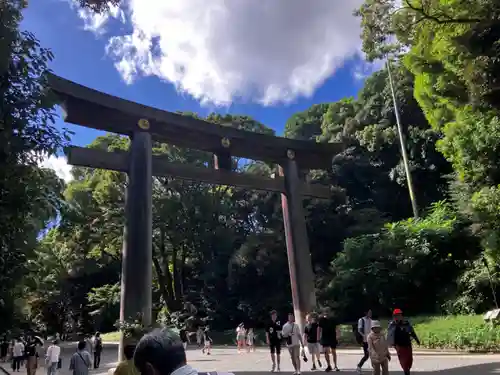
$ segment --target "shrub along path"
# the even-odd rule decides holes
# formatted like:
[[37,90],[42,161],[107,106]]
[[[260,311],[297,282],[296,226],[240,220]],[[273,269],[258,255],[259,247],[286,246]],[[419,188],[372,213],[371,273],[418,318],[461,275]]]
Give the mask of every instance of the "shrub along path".
[[[421,342],[420,349],[462,350],[476,352],[495,352],[500,353],[500,327],[494,327],[483,322],[482,315],[472,315],[470,316],[424,316],[409,318],[410,322],[413,324]],[[222,332],[212,332],[215,345],[231,345],[235,344],[235,336],[234,329]],[[357,346],[351,326],[342,324],[341,329],[340,346],[347,347]],[[119,340],[119,336],[118,332],[111,332],[103,335],[103,340],[109,342],[115,342]],[[263,330],[257,330],[257,345],[265,345],[265,334]],[[382,325],[387,327],[388,319],[381,319]]]

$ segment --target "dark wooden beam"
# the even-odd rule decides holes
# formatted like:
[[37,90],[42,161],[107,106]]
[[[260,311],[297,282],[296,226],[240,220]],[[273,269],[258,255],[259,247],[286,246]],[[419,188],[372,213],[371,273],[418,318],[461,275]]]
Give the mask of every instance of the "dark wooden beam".
[[231,127],[211,123],[191,117],[154,108],[106,94],[78,84],[55,75],[49,74],[49,83],[52,90],[59,98],[65,113],[65,121],[74,124],[130,136],[137,127],[137,122],[141,119],[147,119],[151,125],[147,131],[151,133],[154,139],[182,147],[202,150],[215,153],[220,151],[222,139],[227,138],[230,144],[227,148],[231,155],[256,160],[261,160],[276,163],[286,160],[287,151],[291,148],[295,153],[295,159],[299,167],[303,169],[331,169],[331,160],[334,155],[342,151],[343,146],[339,144],[295,140],[241,130]]
[[[152,165],[152,173],[156,176],[168,176],[177,177],[183,179],[221,185],[228,185],[259,190],[280,192],[285,193],[284,178],[280,177],[273,178],[243,173],[232,172],[220,169],[218,170],[177,163],[173,163],[166,161],[164,156],[153,156]],[[128,153],[124,152],[108,152],[103,150],[97,149],[77,147],[69,147],[67,152],[69,164],[84,167],[105,169],[123,172],[128,172]],[[301,183],[300,190],[303,195],[323,199],[330,199],[332,195],[330,188],[325,185]]]
[[229,152],[219,151],[221,152],[218,152],[213,155],[214,165],[214,169],[218,170],[221,169],[231,171],[232,169],[232,160],[231,156]]

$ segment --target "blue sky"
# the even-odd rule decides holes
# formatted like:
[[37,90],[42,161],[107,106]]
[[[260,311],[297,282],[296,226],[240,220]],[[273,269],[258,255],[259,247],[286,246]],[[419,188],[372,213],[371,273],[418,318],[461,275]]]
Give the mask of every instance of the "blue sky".
[[[124,0],[127,7],[118,19],[110,18],[103,28],[91,30],[89,14],[79,14],[77,9],[64,0],[29,1],[29,7],[25,10],[22,27],[34,33],[44,46],[52,49],[55,58],[50,67],[56,74],[85,85],[124,98],[171,111],[191,111],[204,115],[214,111],[225,113],[249,115],[282,134],[285,122],[293,113],[304,110],[313,104],[335,101],[347,96],[355,96],[363,83],[355,73],[364,66],[359,57],[353,57],[352,52],[359,46],[342,45],[341,51],[328,52],[325,46],[333,44],[337,47],[345,38],[341,35],[336,36],[334,42],[321,38],[322,50],[337,62],[344,59],[343,53],[348,55],[341,68],[331,68],[319,78],[306,72],[300,77],[311,96],[305,97],[301,85],[292,84],[288,76],[298,71],[307,59],[301,54],[299,41],[294,49],[294,42],[290,43],[290,48],[281,50],[276,45],[289,43],[276,36],[280,30],[267,30],[270,36],[262,35],[259,43],[252,43],[252,50],[245,56],[248,50],[245,46],[247,33],[237,39],[227,40],[222,47],[229,48],[233,42],[241,51],[235,50],[239,56],[245,57],[248,67],[230,59],[222,60],[219,54],[207,52],[207,62],[215,67],[230,67],[238,77],[254,77],[247,87],[254,87],[256,91],[249,90],[241,96],[236,92],[237,84],[227,84],[222,94],[217,87],[205,90],[196,70],[201,66],[188,63],[183,69],[191,71],[193,76],[177,78],[176,84],[187,88],[183,92],[170,82],[166,58],[162,63],[164,73],[136,74],[133,83],[126,83],[123,72],[115,67],[115,63],[128,56],[123,41],[118,44],[120,51],[106,52],[106,47],[115,35],[121,38],[135,32],[146,32],[144,22],[130,17],[145,11],[137,0]],[[78,145],[89,144],[99,132],[69,124],[70,129],[75,132],[72,143]],[[265,90],[274,85],[273,78],[282,88],[276,98],[264,105],[259,102],[258,89]],[[160,3],[175,0],[142,0],[148,3],[152,14],[168,13]],[[308,39],[305,54],[317,55],[317,50],[311,48],[320,33]],[[272,65],[273,74],[263,79],[258,74],[263,64]],[[204,38],[197,39],[196,28],[186,29],[186,33],[192,32],[195,40],[201,41],[193,47],[204,51]],[[231,17],[240,24],[245,23],[238,9],[230,9]],[[218,31],[206,29],[206,33],[218,41],[226,36]],[[157,31],[156,37],[167,41],[173,37],[170,31]],[[184,9],[175,16],[185,22],[191,11]],[[349,24],[343,28],[352,27],[349,37],[356,45],[355,24]],[[152,19],[160,25],[173,23],[173,19]],[[302,35],[313,28],[305,18]],[[322,24],[315,18],[321,15],[311,14],[313,25]],[[166,42],[160,50],[165,54],[170,53]],[[270,39],[276,39],[272,48],[265,45]],[[261,59],[252,65],[250,60],[257,56]],[[174,63],[179,64],[181,57],[174,57],[168,59],[177,59]],[[230,80],[221,69],[223,80]],[[223,98],[224,105],[213,105]],[[275,62],[284,65],[275,69]],[[64,126],[63,122],[59,119],[58,126]],[[308,65],[309,71],[317,69]],[[276,55],[284,57],[276,61]],[[281,94],[288,90],[294,93]],[[231,99],[227,103],[227,92]],[[347,13],[338,17],[351,16]],[[188,3],[197,0],[184,0]],[[241,3],[247,0],[234,0]],[[207,47],[214,44],[206,42]],[[296,12],[305,12],[296,8]],[[266,27],[264,19],[262,29]],[[351,7],[343,12],[350,12]],[[290,20],[294,15],[288,14]],[[338,33],[339,29],[330,31]],[[255,33],[260,32],[257,26]]]

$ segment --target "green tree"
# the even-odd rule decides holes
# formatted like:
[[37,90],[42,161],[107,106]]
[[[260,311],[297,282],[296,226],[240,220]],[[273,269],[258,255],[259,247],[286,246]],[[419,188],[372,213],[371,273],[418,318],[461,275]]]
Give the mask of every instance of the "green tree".
[[39,233],[57,213],[62,183],[54,174],[37,166],[44,157],[54,154],[67,140],[65,132],[59,132],[54,125],[54,103],[47,94],[45,82],[48,61],[53,57],[49,50],[42,48],[33,34],[19,29],[24,2],[9,0],[0,3],[0,35],[0,97],[0,219],[3,223],[0,229],[0,279],[0,301],[5,319],[1,319],[1,325],[10,325],[15,314],[13,310],[16,294],[21,292],[18,288],[27,271],[26,264],[36,246],[36,239]]

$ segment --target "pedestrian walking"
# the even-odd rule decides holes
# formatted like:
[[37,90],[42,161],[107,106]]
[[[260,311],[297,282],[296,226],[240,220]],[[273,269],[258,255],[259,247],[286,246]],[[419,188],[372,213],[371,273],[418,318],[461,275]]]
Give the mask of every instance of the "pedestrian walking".
[[294,314],[290,313],[288,316],[288,321],[283,327],[282,334],[286,341],[287,346],[293,366],[295,370],[294,375],[300,375],[301,371],[301,364],[300,360],[301,348],[303,348],[303,344],[302,335],[299,326],[295,323],[295,319]]
[[330,358],[330,353],[333,361],[333,369],[338,372],[339,370],[337,363],[337,355],[336,350],[338,343],[338,338],[340,335],[338,325],[331,313],[325,312],[319,321],[320,333],[320,343],[323,349],[325,358],[327,365],[325,371],[328,372],[332,371],[332,368]]
[[25,348],[26,365],[27,375],[35,375],[38,367],[38,354],[37,345],[38,343],[32,335],[27,338],[27,342]]
[[266,342],[270,350],[270,354],[272,362],[272,367],[271,372],[280,371],[280,357],[281,349],[282,331],[282,327],[280,322],[277,318],[277,314],[276,310],[271,310],[271,319],[268,323],[266,327]]
[[201,326],[199,326],[196,332],[196,338],[198,347],[199,349],[202,345],[203,339],[203,330]]
[[9,341],[8,341],[6,336],[3,336],[1,340],[0,347],[0,357],[2,362],[6,362],[8,355],[9,345]]
[[86,344],[86,348],[85,348],[89,353],[93,353],[93,343],[92,334],[87,334],[84,340]]
[[379,321],[372,321],[371,333],[367,336],[368,349],[373,370],[373,375],[389,375],[389,362],[391,358],[388,343],[386,339],[381,331],[381,326]]
[[45,361],[47,368],[47,375],[56,375],[57,369],[61,368],[61,360],[60,356],[61,352],[61,349],[58,344],[58,340],[54,340],[52,344],[48,347],[46,352]]
[[411,323],[403,318],[403,313],[401,309],[395,309],[393,312],[393,319],[390,323],[388,329],[388,343],[395,348],[397,353],[399,362],[404,373],[404,375],[409,375],[412,367],[413,362],[412,339],[416,341],[419,346],[420,342]]
[[186,329],[186,327],[182,327],[179,331],[179,335],[183,344],[185,351],[187,348],[187,346],[189,342],[189,337],[188,333]]
[[250,352],[250,351],[255,352],[255,334],[253,328],[249,328],[247,332],[246,341],[247,347],[247,351]]
[[70,360],[69,370],[72,371],[72,375],[88,375],[91,367],[92,362],[90,353],[84,349],[86,345],[84,341],[80,341],[78,344],[76,353],[73,354]]
[[20,338],[19,338],[15,340],[12,351],[12,367],[13,371],[20,371],[21,364],[24,356],[25,347],[23,343]]
[[240,323],[236,329],[236,335],[237,347],[238,353],[241,353],[245,348],[246,331],[244,325],[244,323]]
[[320,334],[320,329],[319,325],[317,321],[317,316],[314,314],[308,314],[306,317],[307,324],[304,330],[304,336],[303,340],[307,345],[308,351],[311,356],[312,364],[312,371],[316,370],[316,365],[315,360],[316,360],[320,369],[322,366],[320,356],[320,346],[319,342]]
[[206,326],[204,330],[204,334],[203,338],[204,344],[204,348],[203,348],[202,352],[207,354],[208,355],[212,354],[211,353],[211,349],[212,343],[213,341],[211,337],[210,332],[209,326]]
[[94,369],[95,369],[99,368],[101,360],[101,356],[103,348],[102,338],[100,336],[100,332],[96,332],[95,334],[93,346],[94,352]]
[[372,317],[372,311],[368,310],[364,316],[358,320],[358,334],[362,337],[363,356],[358,364],[357,368],[357,372],[360,373],[362,372],[362,368],[364,364],[369,358],[368,346],[367,339],[368,335],[371,333]]

